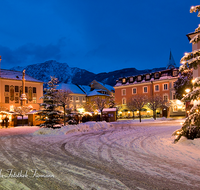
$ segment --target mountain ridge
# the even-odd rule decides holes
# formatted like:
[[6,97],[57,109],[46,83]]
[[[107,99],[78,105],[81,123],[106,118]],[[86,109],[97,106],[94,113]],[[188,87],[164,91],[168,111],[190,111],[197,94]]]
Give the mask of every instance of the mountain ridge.
[[81,69],[77,67],[71,67],[66,63],[61,63],[54,60],[50,60],[43,63],[38,63],[26,66],[27,67],[22,67],[18,66],[16,67],[12,67],[11,70],[20,71],[26,70],[26,74],[36,79],[40,80],[44,82],[48,82],[50,80],[50,76],[55,76],[60,81],[58,82],[71,83],[83,85],[87,85],[94,80],[113,86],[116,84],[116,80],[117,80],[122,77],[132,76],[142,74],[149,73],[166,69],[166,67],[155,68],[151,69],[138,70],[135,68],[126,68],[109,72],[104,72],[96,74],[91,72],[84,69]]

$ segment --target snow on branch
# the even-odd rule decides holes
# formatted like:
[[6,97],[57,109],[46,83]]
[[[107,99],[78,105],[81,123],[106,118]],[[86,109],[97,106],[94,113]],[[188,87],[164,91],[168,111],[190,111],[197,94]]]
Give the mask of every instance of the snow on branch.
[[200,56],[200,50],[196,50],[194,51],[189,53],[185,53],[185,55],[181,58],[180,62],[183,64],[187,61],[189,60]]
[[198,99],[198,98],[200,95],[200,89],[196,89],[191,92],[185,95],[182,99],[182,101],[190,100],[194,100]]
[[[194,36],[190,41],[190,43],[195,44],[199,42],[200,40],[200,34],[198,34]],[[197,28],[199,32],[200,28],[200,27]],[[195,31],[196,33],[196,30]]]
[[197,12],[198,12],[198,15],[196,16],[200,17],[200,5],[196,5],[198,6],[192,6],[190,9],[190,13]]

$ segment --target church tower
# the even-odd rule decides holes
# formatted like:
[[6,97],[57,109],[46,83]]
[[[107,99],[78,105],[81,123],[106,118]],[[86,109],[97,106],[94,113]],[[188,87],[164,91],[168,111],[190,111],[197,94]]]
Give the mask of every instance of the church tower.
[[172,55],[171,50],[170,51],[169,61],[167,65],[167,69],[176,68],[176,64]]

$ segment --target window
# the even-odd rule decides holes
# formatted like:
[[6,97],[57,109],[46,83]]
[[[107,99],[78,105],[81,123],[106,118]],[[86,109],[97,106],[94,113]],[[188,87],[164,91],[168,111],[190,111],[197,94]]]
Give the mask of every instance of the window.
[[5,85],[5,92],[9,92],[9,85]]
[[15,92],[19,92],[19,86],[15,86]]
[[28,87],[25,87],[25,93],[28,93]]
[[76,102],[79,102],[79,97],[75,97]]
[[86,98],[84,96],[82,99],[83,102],[86,102]]
[[133,82],[133,77],[130,77],[129,80],[131,82]]
[[38,103],[36,101],[36,97],[33,97],[32,101],[33,99],[33,103]]
[[148,92],[148,88],[147,87],[143,87],[143,93],[147,93]]
[[176,98],[175,92],[173,90],[172,92],[172,100],[175,100]]
[[139,81],[141,81],[141,76],[138,76],[137,79]]
[[159,85],[155,85],[154,88],[154,89],[157,93],[159,90]]
[[19,97],[15,97],[15,103],[19,103]]
[[123,78],[122,81],[122,83],[126,83],[126,78]]
[[154,78],[159,78],[159,73],[155,73]]
[[73,101],[73,97],[71,95],[70,97],[70,101]]
[[126,89],[122,89],[122,94],[123,96],[126,95]]
[[168,84],[164,84],[163,86],[163,90],[168,90]]
[[177,76],[178,72],[179,71],[175,70],[173,72],[173,76]]
[[174,106],[173,107],[173,112],[178,112],[178,106],[176,105]]
[[146,76],[146,80],[150,79],[150,75],[148,73]]
[[9,103],[9,97],[5,97],[5,103]]
[[36,87],[33,87],[33,93],[36,93]]
[[122,98],[122,104],[126,104],[126,98]]
[[137,88],[133,88],[132,90],[132,94],[137,94]]
[[167,94],[163,96],[163,100],[166,102],[168,102],[168,95]]

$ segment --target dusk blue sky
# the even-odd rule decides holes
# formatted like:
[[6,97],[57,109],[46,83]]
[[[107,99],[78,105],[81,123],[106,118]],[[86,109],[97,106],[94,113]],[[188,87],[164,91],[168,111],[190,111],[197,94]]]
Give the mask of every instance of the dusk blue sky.
[[1,2],[0,45],[0,54],[2,57],[1,67],[7,69],[16,66],[25,66],[30,64],[41,63],[50,60],[66,63],[71,67],[77,67],[88,70],[95,73],[112,71],[124,68],[148,69],[158,67],[165,67],[168,62],[170,49],[178,67],[179,62],[184,53],[191,51],[191,45],[187,39],[186,34],[193,32],[200,22],[200,18],[198,18],[196,13],[189,13],[190,6],[200,4],[197,0],[184,1],[182,0],[169,0],[165,1],[157,0],[145,0],[141,1],[127,0],[16,0],[6,0]]

